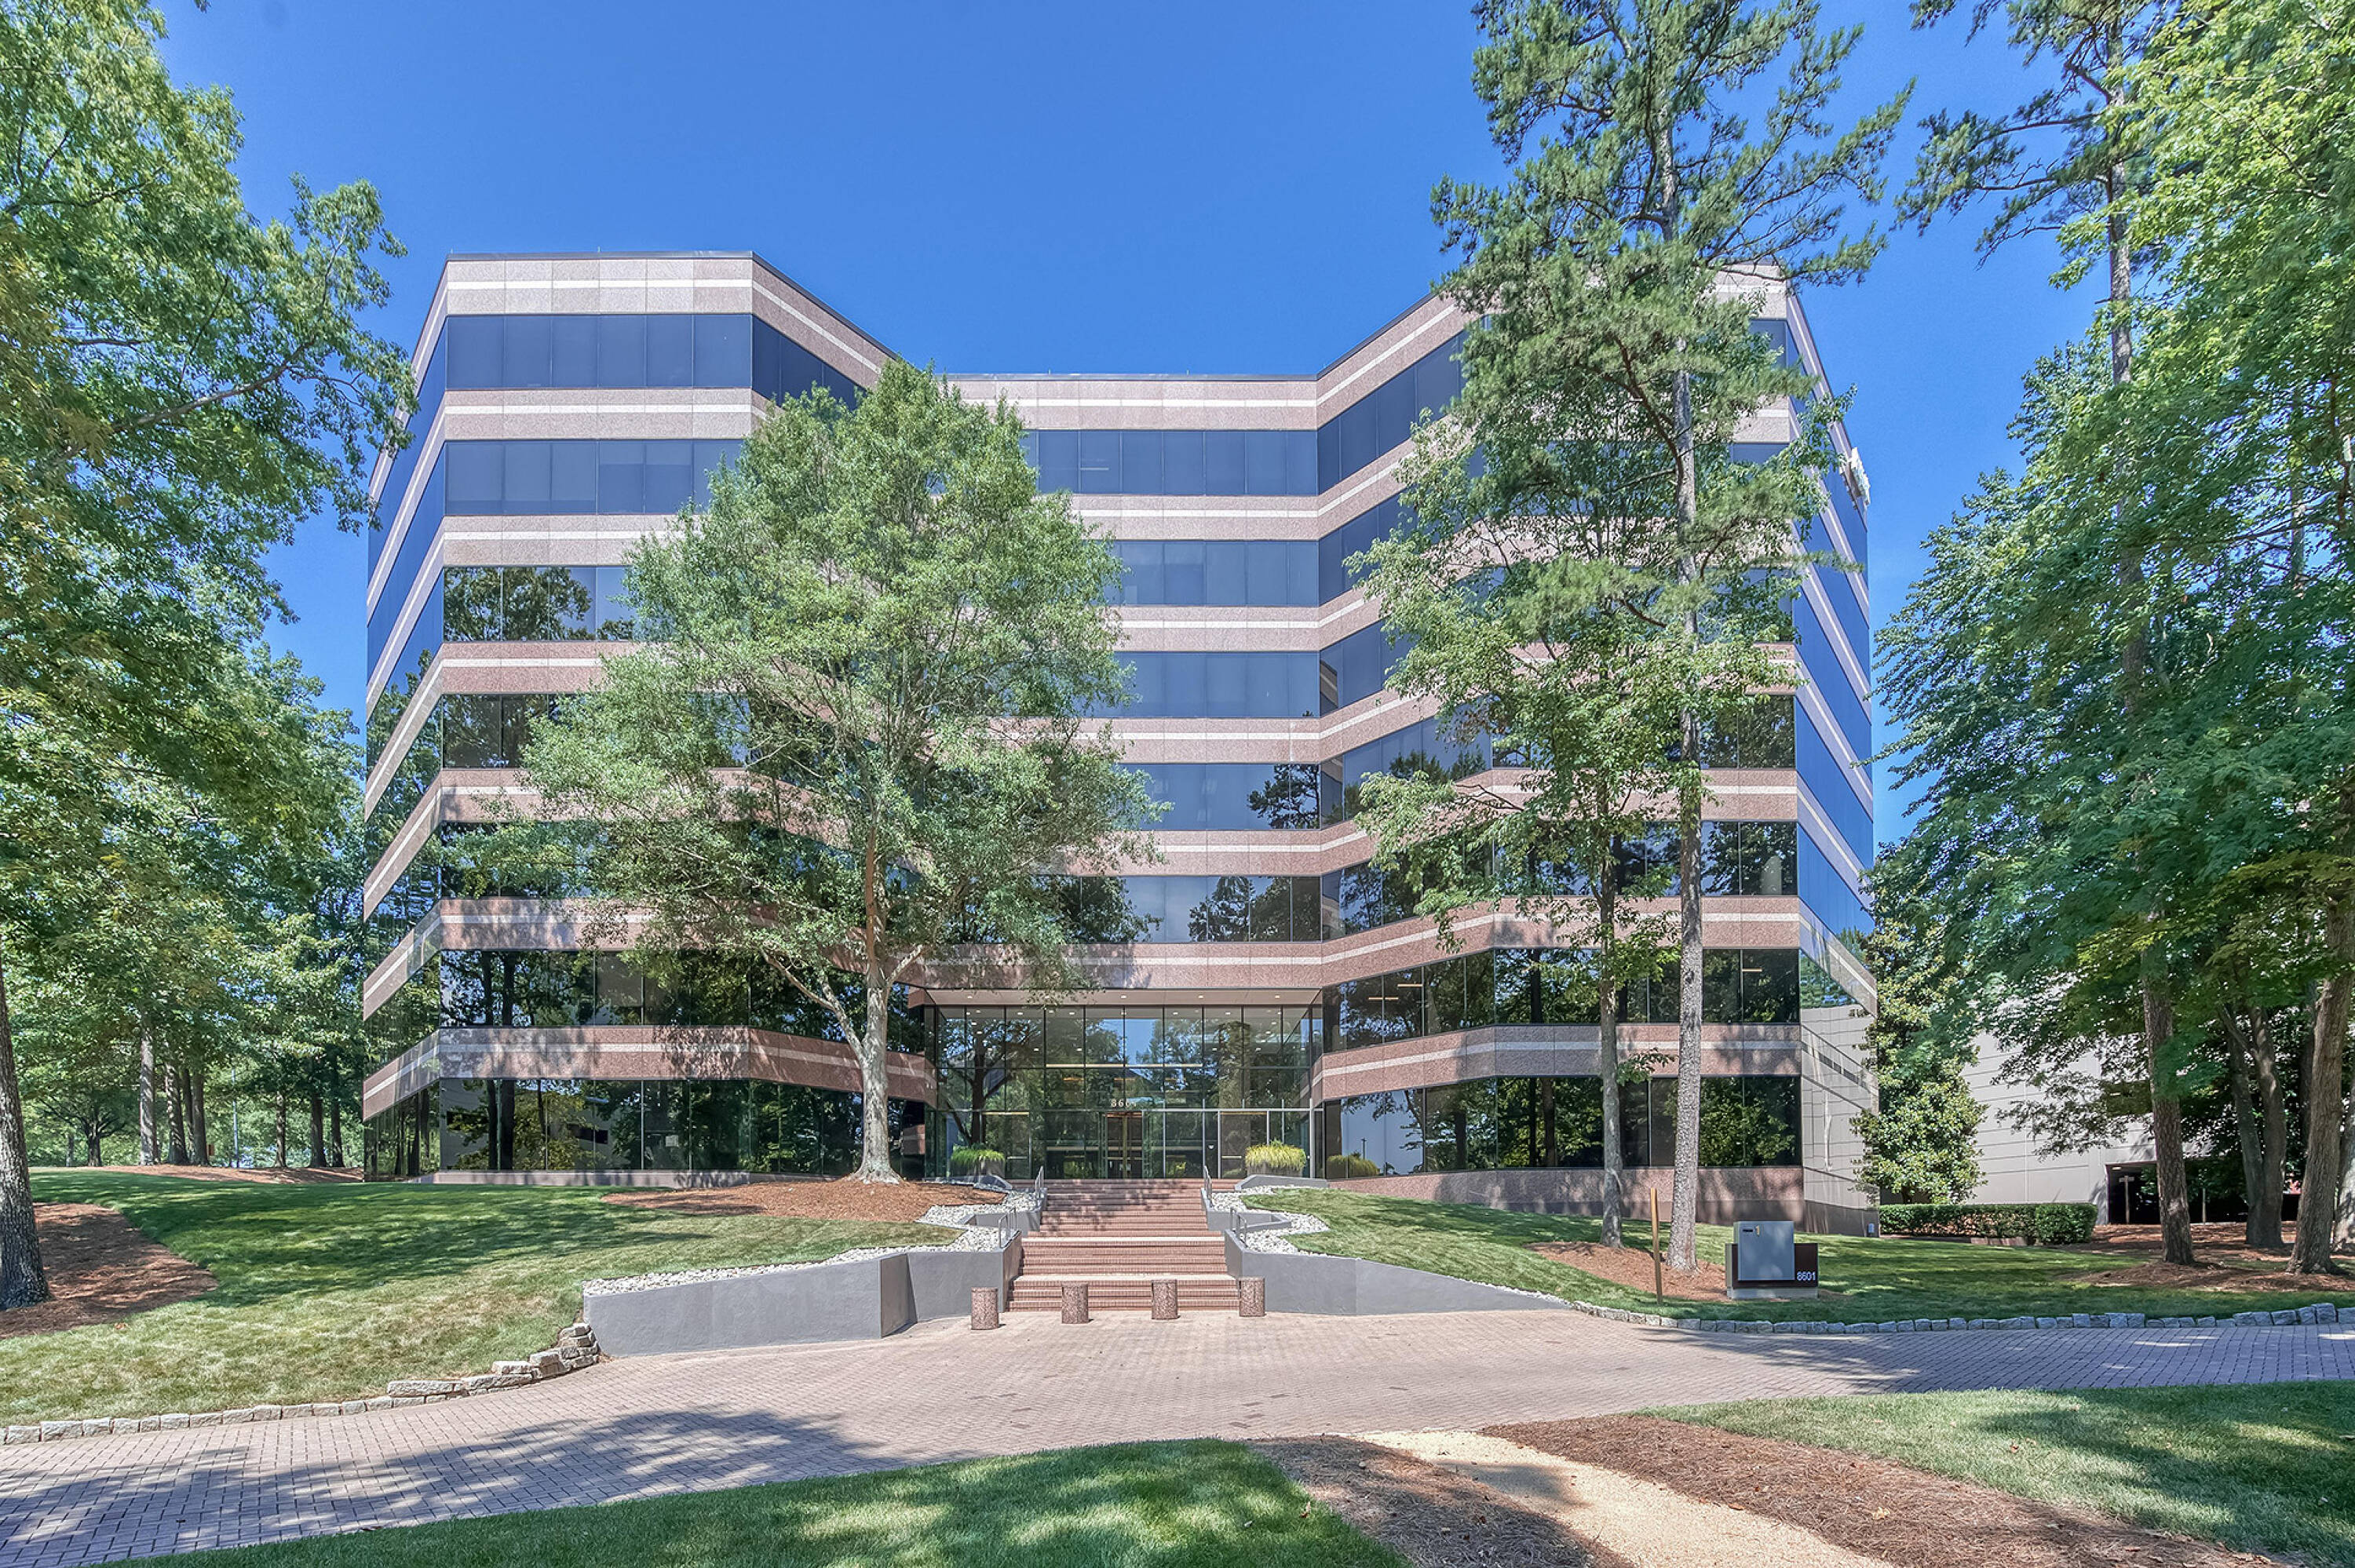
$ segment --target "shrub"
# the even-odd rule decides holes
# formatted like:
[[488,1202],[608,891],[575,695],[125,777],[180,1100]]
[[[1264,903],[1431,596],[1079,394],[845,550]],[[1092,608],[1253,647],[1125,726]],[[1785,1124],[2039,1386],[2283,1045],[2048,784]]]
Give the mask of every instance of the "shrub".
[[953,1176],[969,1176],[985,1173],[1002,1175],[1006,1158],[1001,1151],[983,1145],[961,1145],[951,1152],[948,1170]]
[[2095,1212],[2091,1203],[2001,1204],[1883,1204],[1880,1211],[1883,1230],[1892,1234],[2015,1240],[2050,1245],[2080,1244],[2092,1238]]
[[1281,1143],[1253,1145],[1246,1152],[1244,1163],[1247,1174],[1259,1174],[1299,1176],[1306,1170],[1306,1153],[1298,1147]]
[[2069,1245],[2085,1243],[2093,1238],[2096,1216],[2095,1206],[2088,1202],[2036,1204],[2033,1215],[2034,1239],[2041,1245]]
[[1380,1168],[1369,1159],[1360,1154],[1346,1153],[1328,1158],[1325,1173],[1327,1181],[1339,1181],[1372,1177],[1380,1174]]

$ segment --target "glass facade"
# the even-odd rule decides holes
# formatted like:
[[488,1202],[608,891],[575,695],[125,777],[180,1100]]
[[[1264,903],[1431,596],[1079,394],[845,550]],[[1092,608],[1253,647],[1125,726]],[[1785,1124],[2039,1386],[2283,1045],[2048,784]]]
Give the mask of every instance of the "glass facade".
[[[367,1121],[364,1140],[367,1175],[373,1180],[398,1179],[431,1171],[569,1172],[590,1174],[695,1171],[827,1176],[846,1174],[857,1166],[862,1143],[862,1097],[858,1094],[757,1079],[445,1079]],[[925,1109],[919,1102],[890,1100],[888,1117],[897,1151],[901,1130],[922,1126]],[[906,1174],[922,1175],[920,1153]]]
[[[1598,1168],[1602,1163],[1602,1086],[1594,1076],[1490,1078],[1439,1087],[1384,1092],[1327,1102],[1318,1107],[1320,1157],[1327,1178],[1541,1168]],[[1798,1077],[1781,1075],[1712,1075],[1702,1079],[1700,1165],[1712,1168],[1796,1166],[1801,1158],[1801,1085]],[[1678,1084],[1673,1076],[1636,1076],[1618,1085],[1623,1162],[1631,1168],[1672,1166]]]
[[[1325,1040],[1336,1050],[1380,1045],[1430,1034],[1499,1025],[1594,1025],[1598,1016],[1597,987],[1583,953],[1568,949],[1496,948],[1472,952],[1332,986],[1327,992]],[[1705,1023],[1789,1024],[1799,1022],[1798,952],[1795,949],[1710,948],[1703,953],[1702,1017]],[[1655,978],[1625,987],[1618,1014],[1624,1022],[1676,1023],[1678,1020],[1678,977],[1672,959]]]
[[1044,1171],[1050,1177],[1240,1177],[1246,1150],[1272,1140],[1305,1149],[1307,1075],[1322,1044],[1322,1010],[1313,1006],[1114,1006],[1111,1007],[945,1007],[933,1010],[932,1027],[947,1144],[980,1144],[1006,1154],[1009,1180]]
[[1117,602],[1134,606],[1314,606],[1318,604],[1317,545],[1305,542],[1209,540],[1120,540],[1112,543],[1124,568]]

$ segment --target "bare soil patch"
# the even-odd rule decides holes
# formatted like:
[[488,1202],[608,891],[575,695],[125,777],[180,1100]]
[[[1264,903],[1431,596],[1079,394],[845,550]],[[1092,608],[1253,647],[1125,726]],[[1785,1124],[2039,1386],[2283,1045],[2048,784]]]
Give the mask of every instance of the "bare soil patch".
[[1850,1551],[1908,1568],[2106,1568],[2129,1562],[2146,1568],[2221,1568],[2268,1560],[1932,1475],[1895,1463],[1642,1415],[1492,1427],[1487,1434],[1542,1452],[1642,1478],[1700,1499],[1782,1520]]
[[1625,1559],[1599,1550],[1540,1512],[1516,1505],[1493,1489],[1425,1461],[1372,1443],[1336,1437],[1257,1443],[1254,1446],[1290,1476],[1312,1499],[1357,1530],[1424,1568],[1633,1568]]
[[846,1178],[821,1181],[756,1181],[730,1187],[643,1191],[609,1194],[608,1202],[678,1213],[703,1214],[763,1214],[781,1217],[874,1222],[919,1221],[931,1207],[968,1205],[990,1202],[989,1195],[969,1186],[932,1182],[867,1183]]
[[218,1283],[208,1272],[144,1235],[117,1211],[92,1203],[35,1203],[35,1223],[51,1300],[0,1313],[0,1338],[11,1338],[117,1320],[145,1310],[201,1296]]
[[360,1181],[364,1172],[357,1167],[263,1167],[245,1168],[206,1165],[159,1164],[59,1167],[48,1169],[68,1173],[92,1171],[142,1175],[157,1175],[226,1181],[305,1184]]
[[2197,1262],[2190,1266],[2164,1262],[2161,1233],[2157,1225],[2107,1225],[2097,1227],[2094,1240],[2069,1249],[2115,1259],[2115,1266],[2077,1277],[2086,1284],[2195,1290],[2275,1290],[2307,1296],[2325,1287],[2312,1276],[2291,1276],[2283,1272],[2296,1232],[2294,1221],[2284,1224],[2285,1247],[2279,1252],[2248,1247],[2241,1223],[2203,1223],[2191,1227]]

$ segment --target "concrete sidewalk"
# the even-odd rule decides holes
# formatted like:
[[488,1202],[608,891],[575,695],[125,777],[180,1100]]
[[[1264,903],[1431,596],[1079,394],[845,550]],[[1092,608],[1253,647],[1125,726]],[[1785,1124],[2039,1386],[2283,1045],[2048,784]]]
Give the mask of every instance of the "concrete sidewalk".
[[522,1390],[363,1415],[88,1439],[0,1449],[0,1568],[39,1568],[318,1534],[1090,1444],[1193,1436],[1240,1438],[1481,1426],[1734,1398],[2004,1387],[2106,1387],[2355,1378],[2355,1324],[2269,1329],[1986,1331],[1843,1338],[1698,1335],[1622,1326],[1575,1314],[1431,1314],[1391,1318],[1108,1317],[1082,1327],[1020,1316],[992,1335],[953,1323],[923,1324],[889,1340],[627,1360]]

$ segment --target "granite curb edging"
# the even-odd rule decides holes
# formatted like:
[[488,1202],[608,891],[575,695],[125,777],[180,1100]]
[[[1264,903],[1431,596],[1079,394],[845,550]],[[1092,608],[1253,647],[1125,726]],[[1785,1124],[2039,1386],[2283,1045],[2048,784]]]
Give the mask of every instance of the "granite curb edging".
[[218,1411],[17,1424],[0,1428],[0,1446],[76,1438],[245,1425],[262,1422],[354,1414],[414,1406],[541,1383],[595,1363],[602,1357],[588,1324],[576,1322],[560,1332],[555,1346],[520,1361],[495,1362],[493,1372],[452,1379],[398,1379],[388,1382],[386,1394],[357,1399],[279,1405],[265,1404]]
[[2166,1316],[2154,1319],[2137,1312],[2083,1313],[2055,1316],[2019,1315],[2004,1318],[1945,1318],[1862,1322],[1815,1319],[1763,1319],[1720,1318],[1686,1318],[1604,1307],[1577,1298],[1566,1303],[1574,1310],[1604,1319],[1638,1326],[1702,1332],[1802,1334],[1822,1336],[1946,1331],[2051,1330],[2094,1328],[2264,1328],[2355,1322],[2355,1308],[2343,1314],[2333,1303],[2320,1302],[2303,1308],[2264,1311],[2246,1311],[2225,1316]]

